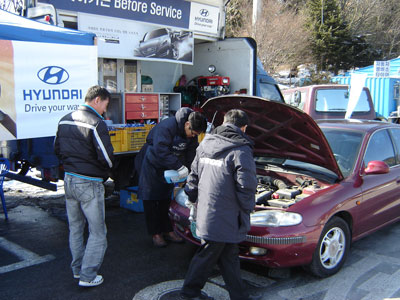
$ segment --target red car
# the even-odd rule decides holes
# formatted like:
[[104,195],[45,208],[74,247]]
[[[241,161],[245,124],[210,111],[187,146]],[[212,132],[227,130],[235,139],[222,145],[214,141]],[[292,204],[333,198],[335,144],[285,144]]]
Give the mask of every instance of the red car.
[[[251,96],[229,95],[209,99],[202,108],[215,127],[221,124],[225,113],[232,108],[242,109],[249,115],[250,123],[246,132],[255,141],[254,156],[257,165],[258,188],[255,197],[256,207],[251,216],[251,227],[246,240],[240,244],[240,258],[273,268],[299,266],[304,266],[313,274],[319,277],[326,277],[334,274],[340,270],[348,255],[351,243],[400,218],[400,125],[378,121],[344,120],[321,120],[316,123],[308,114],[288,105]],[[184,203],[183,193],[178,192],[170,207],[170,216],[176,232],[192,243],[199,244],[199,240],[195,236],[195,224],[188,221],[189,212]]]

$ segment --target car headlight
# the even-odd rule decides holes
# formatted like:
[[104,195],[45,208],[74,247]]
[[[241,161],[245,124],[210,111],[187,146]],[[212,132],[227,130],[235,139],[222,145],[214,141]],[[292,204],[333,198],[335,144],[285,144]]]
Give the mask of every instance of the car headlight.
[[256,226],[268,226],[273,227],[288,226],[299,225],[302,221],[302,217],[299,213],[288,212],[277,210],[272,210],[270,211],[264,210],[262,211],[258,211],[251,214],[250,217],[251,225]]
[[182,188],[176,193],[175,198],[175,200],[179,205],[183,207],[188,207],[185,205],[185,201],[188,200],[188,197],[186,193],[185,193],[183,188]]

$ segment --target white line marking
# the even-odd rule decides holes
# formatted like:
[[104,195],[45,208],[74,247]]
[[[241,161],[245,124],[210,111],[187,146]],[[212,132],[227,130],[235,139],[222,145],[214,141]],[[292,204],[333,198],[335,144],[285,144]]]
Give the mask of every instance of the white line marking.
[[0,247],[18,257],[23,261],[0,267],[0,274],[9,272],[27,267],[35,265],[49,261],[56,258],[52,255],[40,256],[14,243],[9,241],[4,238],[0,237]]

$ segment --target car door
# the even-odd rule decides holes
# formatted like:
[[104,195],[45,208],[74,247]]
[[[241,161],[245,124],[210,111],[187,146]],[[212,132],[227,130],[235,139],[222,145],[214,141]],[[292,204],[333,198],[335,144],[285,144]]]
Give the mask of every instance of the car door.
[[400,167],[396,158],[395,147],[390,136],[388,129],[382,129],[375,132],[371,135],[365,152],[363,157],[365,169],[369,161],[376,160],[383,161],[389,165],[390,171],[386,174],[362,175],[362,183],[361,187],[363,195],[358,211],[354,234],[357,235],[366,233],[391,221],[399,216],[400,186]]

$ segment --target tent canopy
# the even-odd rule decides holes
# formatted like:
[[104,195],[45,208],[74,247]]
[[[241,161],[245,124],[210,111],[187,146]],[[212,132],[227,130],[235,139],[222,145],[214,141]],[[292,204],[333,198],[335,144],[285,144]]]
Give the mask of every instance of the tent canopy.
[[95,34],[59,27],[43,23],[25,18],[0,9],[0,39],[7,40],[29,41],[36,42],[56,43],[63,44],[90,45],[94,45]]

